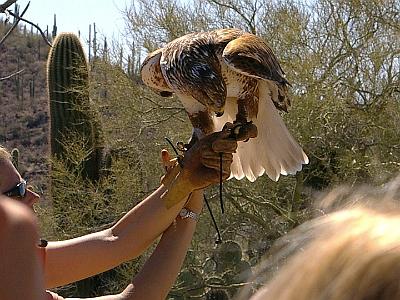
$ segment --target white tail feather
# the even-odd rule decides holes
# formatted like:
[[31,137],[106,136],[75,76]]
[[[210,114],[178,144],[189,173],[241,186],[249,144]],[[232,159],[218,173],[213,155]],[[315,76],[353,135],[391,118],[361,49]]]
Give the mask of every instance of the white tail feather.
[[[239,142],[237,151],[233,156],[233,162],[231,168],[231,176],[240,180],[245,177],[252,182],[265,173],[273,180],[277,181],[281,175],[294,174],[302,169],[302,164],[307,164],[309,160],[307,156],[299,145],[290,134],[271,99],[269,82],[259,80],[259,109],[257,118],[251,121],[258,127],[258,134],[257,138],[251,139],[247,142]],[[214,117],[213,119],[215,130],[220,131],[226,122],[234,122],[237,111],[237,106],[236,99],[232,98],[227,98],[225,109],[223,117]]]

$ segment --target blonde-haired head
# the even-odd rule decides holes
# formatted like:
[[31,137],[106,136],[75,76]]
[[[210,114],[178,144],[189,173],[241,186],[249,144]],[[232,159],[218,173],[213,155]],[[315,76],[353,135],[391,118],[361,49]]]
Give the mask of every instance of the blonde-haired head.
[[[328,203],[332,208],[333,198],[344,199],[344,195],[348,197],[343,209],[334,206],[334,211],[323,215],[301,225],[291,233],[280,239],[275,245],[275,251],[261,266],[257,281],[264,280],[268,282],[250,299],[255,300],[273,299],[278,300],[357,300],[378,299],[383,300],[400,299],[400,211],[398,203],[400,180],[398,179],[381,190],[374,190],[368,193],[364,190],[356,193],[348,193],[349,189],[344,189],[330,193],[323,202],[324,206]],[[243,293],[239,299],[249,299],[248,295],[243,298]]]

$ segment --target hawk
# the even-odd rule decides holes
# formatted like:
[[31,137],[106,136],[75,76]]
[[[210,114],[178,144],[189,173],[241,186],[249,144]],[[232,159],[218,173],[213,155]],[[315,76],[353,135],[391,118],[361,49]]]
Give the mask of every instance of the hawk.
[[164,97],[169,97],[176,94],[182,103],[193,126],[192,140],[222,129],[225,124],[247,124],[251,121],[257,128],[257,137],[239,143],[231,168],[231,176],[240,180],[245,177],[251,181],[266,173],[272,180],[277,181],[281,175],[294,174],[302,169],[302,165],[308,163],[308,157],[286,128],[278,110],[287,112],[290,102],[288,95],[288,82],[278,60],[270,48],[261,38],[238,29],[220,29],[211,31],[187,34],[170,42],[163,47],[149,54],[141,65],[141,75],[143,82],[155,92]]

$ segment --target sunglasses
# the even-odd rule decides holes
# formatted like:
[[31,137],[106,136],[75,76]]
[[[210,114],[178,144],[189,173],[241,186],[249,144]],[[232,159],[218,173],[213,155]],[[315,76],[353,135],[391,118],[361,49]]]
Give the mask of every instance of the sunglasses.
[[8,191],[3,194],[7,196],[10,197],[17,197],[22,198],[25,196],[27,188],[27,184],[25,180],[23,180],[14,187]]

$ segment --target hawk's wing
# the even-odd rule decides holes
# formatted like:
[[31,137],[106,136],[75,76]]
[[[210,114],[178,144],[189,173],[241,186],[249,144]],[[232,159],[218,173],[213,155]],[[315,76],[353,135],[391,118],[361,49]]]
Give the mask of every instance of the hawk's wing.
[[276,57],[269,46],[261,39],[254,35],[250,34],[245,34],[228,43],[223,52],[223,60],[227,65],[236,71],[245,75],[259,79],[270,80],[280,83],[288,83],[284,75],[284,73]]
[[[228,43],[224,49],[222,57],[225,63],[233,70],[246,76],[258,79],[258,96],[259,100],[257,117],[252,120],[258,129],[258,138],[251,139],[246,143],[239,143],[231,168],[232,172],[231,176],[239,179],[246,177],[251,181],[265,173],[272,179],[276,181],[280,175],[294,174],[302,168],[302,164],[308,164],[308,158],[301,148],[289,132],[274,105],[279,109],[286,110],[290,104],[287,94],[287,81],[276,57],[266,43],[256,36],[249,34],[245,34]],[[215,128],[219,130],[225,122],[233,122],[238,107],[231,105],[232,101],[227,101],[224,117],[214,119]]]
[[228,43],[224,49],[222,56],[224,62],[233,70],[244,75],[262,80],[269,80],[274,86],[273,90],[271,90],[272,96],[271,98],[276,108],[287,112],[287,110],[290,105],[290,100],[288,96],[288,92],[287,85],[289,84],[281,67],[278,60],[268,45],[260,38],[251,34],[247,33]]

